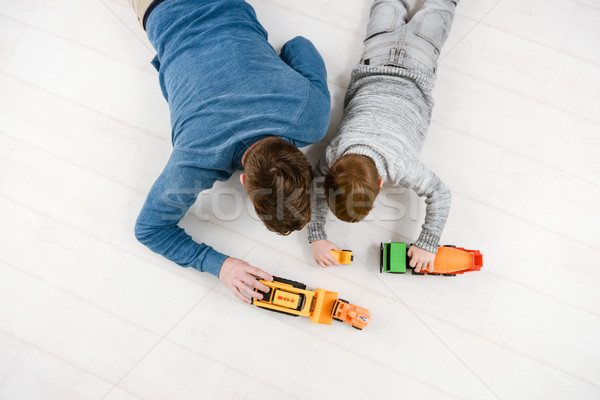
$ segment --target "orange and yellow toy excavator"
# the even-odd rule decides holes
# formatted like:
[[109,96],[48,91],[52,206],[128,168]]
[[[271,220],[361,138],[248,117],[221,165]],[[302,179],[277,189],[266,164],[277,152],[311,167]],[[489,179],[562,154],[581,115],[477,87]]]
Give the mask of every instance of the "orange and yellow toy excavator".
[[306,290],[306,285],[301,283],[273,276],[273,281],[260,280],[261,283],[269,287],[269,291],[265,293],[256,289],[254,290],[264,295],[261,301],[253,297],[252,304],[273,311],[296,316],[307,316],[314,323],[330,325],[333,319],[347,323],[360,331],[370,323],[370,314],[367,309],[355,306],[344,300],[337,298],[338,293],[329,291],[319,288],[314,291]]

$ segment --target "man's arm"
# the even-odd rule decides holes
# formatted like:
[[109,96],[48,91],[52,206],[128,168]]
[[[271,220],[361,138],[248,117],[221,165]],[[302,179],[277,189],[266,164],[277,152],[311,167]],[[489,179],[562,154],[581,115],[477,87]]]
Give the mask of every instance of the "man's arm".
[[161,174],[154,184],[138,217],[135,228],[135,234],[137,239],[153,251],[164,256],[182,267],[191,267],[204,272],[209,272],[217,276],[227,256],[218,252],[211,247],[203,243],[196,243],[178,224],[195,201],[200,192],[211,187],[220,176],[218,171],[208,171],[194,166],[190,159],[190,155],[180,150],[175,149]]
[[324,62],[320,54],[311,42],[306,38],[298,36],[286,43],[282,48],[280,54],[280,58],[293,69],[305,77],[317,88],[325,93],[329,96],[327,84],[327,74]]
[[297,118],[290,129],[286,131],[290,139],[296,146],[301,147],[317,142],[323,138],[327,130],[329,123],[331,108],[330,94],[327,85],[327,75],[324,62],[317,50],[310,41],[302,37],[296,37],[285,44],[281,50],[280,57],[288,66],[304,78],[307,91],[302,111]]
[[272,282],[272,276],[244,261],[221,254],[204,243],[196,243],[178,224],[188,210],[193,205],[201,191],[210,188],[218,178],[226,179],[229,175],[222,172],[202,169],[194,166],[194,160],[198,155],[175,149],[162,173],[154,184],[138,217],[135,229],[136,238],[153,251],[184,267],[192,267],[200,271],[213,273],[243,302],[250,303],[250,297],[262,298],[262,294],[255,292],[254,287],[266,293],[269,288],[257,281],[258,277]]

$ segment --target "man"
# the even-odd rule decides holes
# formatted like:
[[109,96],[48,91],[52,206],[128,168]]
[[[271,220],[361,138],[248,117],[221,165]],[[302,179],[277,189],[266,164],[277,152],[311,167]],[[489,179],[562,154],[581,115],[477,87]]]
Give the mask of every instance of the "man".
[[249,297],[262,297],[252,289],[268,290],[254,278],[273,279],[269,274],[241,260],[229,257],[202,243],[197,243],[177,225],[196,200],[199,193],[212,187],[215,181],[228,179],[235,170],[244,169],[241,179],[258,215],[269,229],[283,235],[302,228],[310,218],[310,189],[312,170],[306,158],[295,146],[305,146],[322,139],[329,121],[330,103],[324,63],[314,46],[306,39],[298,37],[286,43],[278,56],[267,40],[267,33],[257,20],[253,8],[243,0],[131,0],[140,21],[157,53],[153,63],[159,72],[160,87],[170,107],[173,151],[167,164],[152,188],[137,220],[135,233],[138,240],[154,251],[183,266],[214,274],[242,301],[250,303]]

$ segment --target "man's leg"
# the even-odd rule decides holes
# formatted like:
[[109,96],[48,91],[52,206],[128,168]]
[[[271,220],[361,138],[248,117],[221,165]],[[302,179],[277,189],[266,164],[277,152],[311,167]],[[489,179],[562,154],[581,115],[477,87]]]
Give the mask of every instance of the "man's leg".
[[153,2],[153,0],[129,0],[129,2],[132,7],[136,13],[139,22],[142,26],[143,28],[143,22],[145,14],[148,9]]
[[407,3],[403,0],[375,0],[371,7],[369,25],[368,23],[366,39],[364,41],[364,49],[361,58],[361,64],[372,65],[384,65],[388,63],[393,52],[403,41],[405,34],[407,19],[409,8]]

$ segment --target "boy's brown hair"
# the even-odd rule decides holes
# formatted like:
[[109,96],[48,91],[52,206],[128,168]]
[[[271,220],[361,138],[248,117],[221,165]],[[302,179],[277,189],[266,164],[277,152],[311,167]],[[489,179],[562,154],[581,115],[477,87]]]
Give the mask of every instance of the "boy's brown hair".
[[374,161],[370,158],[362,155],[354,154],[349,154],[341,157],[334,163],[325,177],[324,184],[324,190],[328,205],[336,217],[341,220],[347,222],[356,222],[360,221],[366,217],[373,207],[375,199],[380,190],[379,181],[379,175]]
[[305,155],[293,144],[277,137],[272,137],[254,144],[247,153],[243,163],[246,178],[245,185],[248,195],[253,203],[256,213],[268,229],[281,235],[287,235],[296,230],[301,230],[311,219],[311,184],[313,177],[312,168]]

